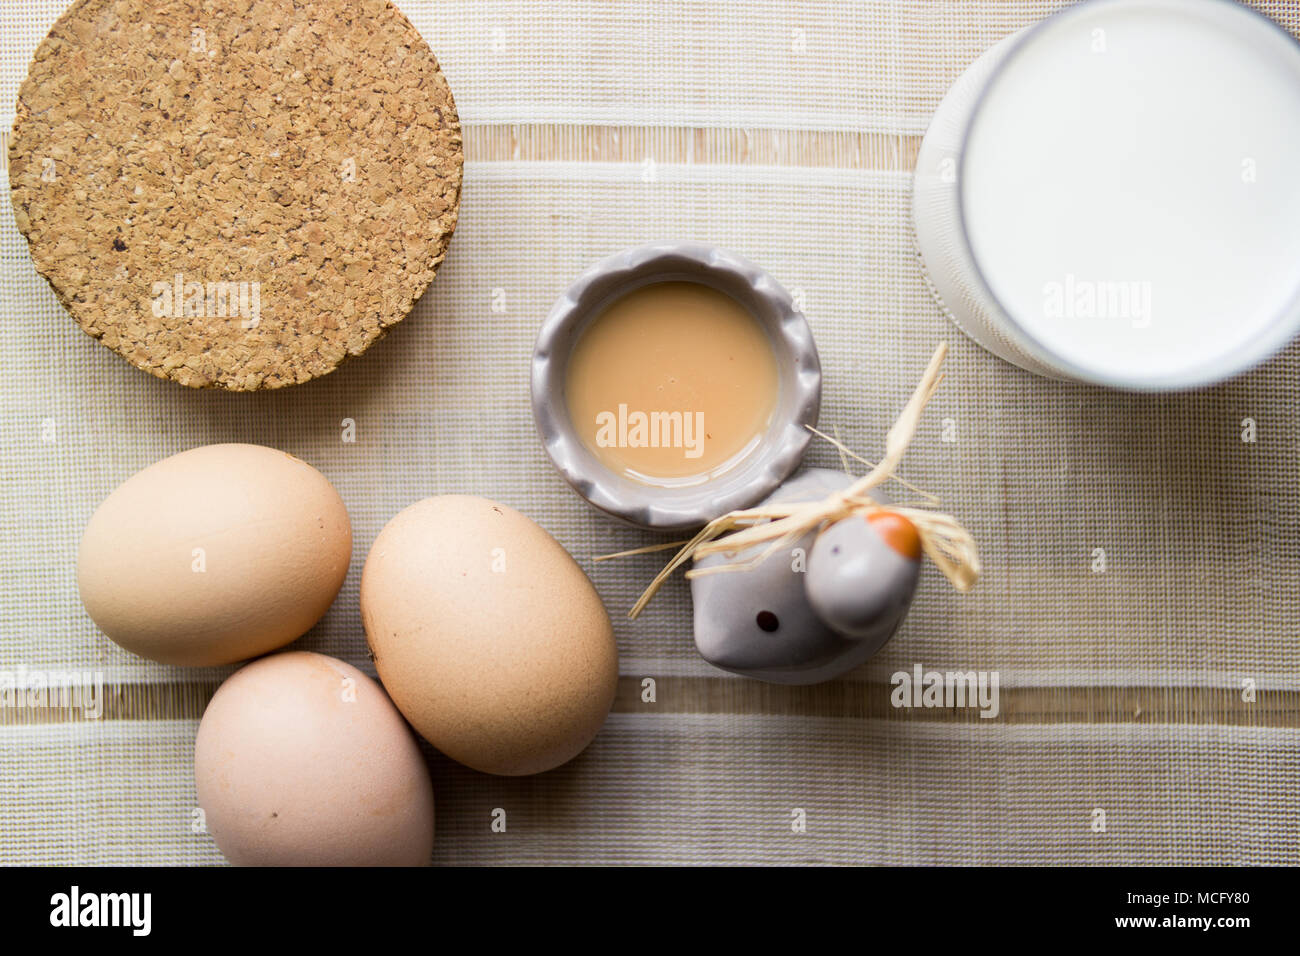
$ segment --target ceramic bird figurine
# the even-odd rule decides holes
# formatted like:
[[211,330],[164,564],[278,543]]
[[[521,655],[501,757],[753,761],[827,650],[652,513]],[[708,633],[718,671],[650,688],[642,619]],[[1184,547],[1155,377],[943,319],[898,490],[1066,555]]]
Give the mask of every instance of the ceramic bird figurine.
[[[811,684],[833,679],[865,662],[893,636],[910,605],[918,579],[922,552],[921,539],[911,520],[889,511],[873,511],[866,515],[850,515],[825,528],[809,531],[788,549],[781,549],[741,572],[705,574],[691,578],[695,639],[700,654],[717,667],[749,677],[783,684]],[[825,469],[811,469],[781,486],[765,503],[815,501],[854,482],[849,475]],[[701,569],[729,562],[754,562],[764,551],[760,545],[731,556],[709,555],[695,565]]]
[[[929,557],[957,590],[965,593],[978,581],[982,566],[976,542],[956,517],[938,510],[939,498],[903,480],[896,472],[939,383],[947,345],[940,343],[897,420],[886,434],[884,455],[874,464],[858,457],[839,441],[808,425],[814,433],[837,445],[845,462],[853,457],[870,468],[861,478],[815,468],[785,483],[761,505],[720,514],[680,547],[627,613],[635,619],[674,572],[694,562],[687,575],[692,587],[696,649],[716,667],[775,683],[810,684],[832,679],[862,664],[892,637],[908,611],[918,579],[922,553]],[[928,502],[891,506],[877,489],[887,480],[896,480]],[[660,545],[603,556],[609,558],[660,550]]]

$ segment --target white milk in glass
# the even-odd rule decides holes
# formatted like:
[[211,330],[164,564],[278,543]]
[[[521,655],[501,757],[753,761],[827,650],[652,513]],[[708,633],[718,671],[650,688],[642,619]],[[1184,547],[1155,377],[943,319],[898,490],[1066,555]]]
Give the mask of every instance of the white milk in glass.
[[1216,381],[1257,364],[1296,335],[1300,315],[1300,47],[1275,24],[1226,0],[1098,0],[1071,8],[1001,43],[973,66],[944,101],[918,157],[914,202],[918,242],[930,279],[958,324],[993,352],[1042,374],[1132,388],[1180,388]]

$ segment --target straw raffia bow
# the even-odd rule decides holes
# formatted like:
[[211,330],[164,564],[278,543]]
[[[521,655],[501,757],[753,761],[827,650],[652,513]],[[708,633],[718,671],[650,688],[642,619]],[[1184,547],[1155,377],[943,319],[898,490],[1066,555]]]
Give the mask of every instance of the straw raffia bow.
[[[921,414],[942,380],[941,367],[947,351],[946,343],[939,344],[914,392],[887,436],[884,458],[874,465],[854,455],[840,441],[809,426],[810,430],[834,444],[844,456],[866,463],[871,469],[846,488],[815,502],[775,503],[731,512],[710,522],[675,555],[646,588],[627,616],[636,618],[674,571],[687,562],[716,554],[732,556],[753,546],[767,545],[756,557],[742,562],[735,561],[687,571],[687,578],[716,573],[750,570],[780,550],[793,547],[804,535],[850,516],[865,516],[876,511],[886,511],[906,517],[916,528],[924,550],[958,591],[967,591],[975,584],[982,567],[974,539],[955,517],[936,510],[937,499],[904,481],[894,473],[916,432]],[[867,493],[891,478],[920,493],[927,501],[917,505],[880,504]],[[602,560],[677,547],[680,541],[597,557]]]

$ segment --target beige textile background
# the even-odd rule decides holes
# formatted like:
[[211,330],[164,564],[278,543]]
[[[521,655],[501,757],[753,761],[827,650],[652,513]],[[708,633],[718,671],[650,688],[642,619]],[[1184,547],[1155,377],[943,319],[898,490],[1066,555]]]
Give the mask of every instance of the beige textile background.
[[[352,570],[333,609],[298,645],[339,656],[369,670],[356,598],[364,554],[386,519],[421,496],[452,491],[487,495],[521,508],[558,537],[589,571],[616,620],[623,676],[614,713],[593,747],[568,766],[533,779],[495,779],[429,754],[438,798],[437,863],[932,863],[1300,863],[1300,701],[1297,600],[1300,433],[1294,399],[1300,347],[1232,383],[1184,396],[1133,396],[1041,380],[1001,363],[958,336],[929,297],[911,248],[908,175],[929,114],[953,78],[992,41],[1062,5],[1051,2],[401,0],[443,65],[464,121],[467,163],[460,224],[444,269],[411,316],[366,355],[320,381],[267,395],[199,393],[149,378],[82,334],[32,267],[5,195],[0,200],[0,669],[101,669],[113,687],[105,717],[0,709],[0,863],[218,863],[222,858],[206,834],[193,832],[192,738],[206,701],[229,669],[185,671],[135,659],[99,634],[77,600],[74,559],[81,527],[107,492],[147,463],[202,443],[245,440],[280,447],[319,466],[346,499],[356,537]],[[589,262],[632,243],[665,237],[712,240],[754,259],[802,297],[825,364],[823,423],[870,459],[938,340],[952,343],[947,382],[927,413],[903,474],[944,499],[980,540],[988,571],[973,594],[958,596],[931,568],[904,628],[878,658],[844,680],[813,688],[777,688],[715,672],[694,653],[687,586],[676,580],[636,623],[622,617],[658,564],[654,556],[593,565],[592,556],[657,540],[592,513],[551,470],[533,430],[527,392],[528,359],[540,317]],[[998,670],[1004,686],[1001,717],[890,708],[888,676],[919,663],[928,669]],[[30,54],[64,5],[54,0],[0,0],[0,125],[7,131]],[[1300,34],[1300,4],[1256,4]],[[657,703],[641,703],[642,678],[658,680]],[[508,810],[507,833],[490,832],[495,807]],[[836,455],[816,444],[810,462],[835,467]],[[807,833],[791,832],[792,809],[807,811]],[[356,421],[356,444],[340,441],[343,418]],[[1245,417],[1257,422],[1258,442],[1240,441]],[[1095,807],[1107,811],[1106,832],[1092,830]],[[1092,571],[1096,548],[1106,551],[1106,572]]]

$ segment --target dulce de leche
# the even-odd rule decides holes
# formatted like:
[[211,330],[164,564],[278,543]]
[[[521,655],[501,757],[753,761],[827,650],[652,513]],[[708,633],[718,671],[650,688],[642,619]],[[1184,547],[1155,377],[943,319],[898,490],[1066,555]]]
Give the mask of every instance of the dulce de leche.
[[773,346],[762,326],[736,299],[710,286],[693,281],[660,281],[639,287],[610,303],[580,335],[567,365],[565,398],[573,426],[588,449],[607,469],[648,484],[690,484],[721,474],[757,449],[772,419],[780,385]]

